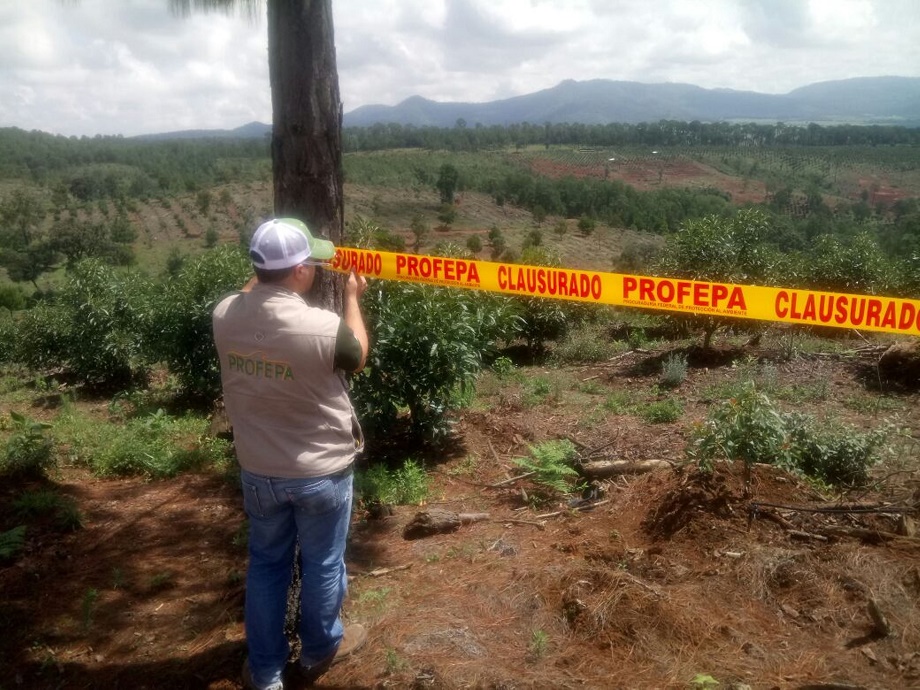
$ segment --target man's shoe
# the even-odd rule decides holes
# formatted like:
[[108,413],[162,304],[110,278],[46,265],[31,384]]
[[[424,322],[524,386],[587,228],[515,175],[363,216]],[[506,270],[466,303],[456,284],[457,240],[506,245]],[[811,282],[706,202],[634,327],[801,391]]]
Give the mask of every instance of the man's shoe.
[[363,625],[355,623],[345,627],[343,638],[332,659],[332,665],[347,658],[355,653],[363,647],[367,641],[368,637],[367,631]]
[[368,637],[367,631],[362,624],[352,624],[345,627],[343,638],[335,652],[325,659],[310,666],[299,665],[299,680],[307,686],[311,685],[329,670],[332,665],[348,658],[365,645]]
[[248,659],[248,657],[244,662],[242,670],[242,679],[243,687],[247,690],[285,690],[282,682],[275,683],[269,686],[265,687],[260,686],[255,683],[252,677]]

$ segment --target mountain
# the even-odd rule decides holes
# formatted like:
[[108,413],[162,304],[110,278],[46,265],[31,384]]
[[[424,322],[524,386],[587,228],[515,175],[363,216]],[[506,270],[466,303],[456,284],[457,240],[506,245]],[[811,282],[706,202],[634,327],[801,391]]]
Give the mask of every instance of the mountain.
[[140,135],[132,138],[143,140],[149,140],[153,141],[160,140],[213,138],[228,138],[239,139],[264,138],[270,135],[271,125],[260,123],[255,121],[233,129],[197,130],[185,130],[154,134]]
[[[564,81],[554,87],[531,94],[484,103],[437,102],[414,95],[395,106],[373,105],[362,106],[345,114],[343,121],[345,127],[365,127],[380,123],[393,123],[416,126],[453,127],[461,118],[470,126],[507,125],[517,123],[576,123],[591,124],[656,122],[660,120],[698,121],[782,121],[788,124],[813,122],[822,123],[884,124],[920,127],[920,77],[869,77],[817,83],[780,95],[725,89],[705,89],[694,85],[666,83],[658,84],[606,80]],[[201,138],[264,138],[270,134],[271,124],[252,122],[231,130],[189,130],[136,137],[151,140]]]
[[382,123],[422,126],[453,127],[461,117],[469,125],[507,125],[515,123],[579,123],[590,124],[655,122],[664,119],[687,121],[758,120],[799,122],[920,125],[920,78],[902,77],[871,77],[817,83],[780,95],[724,89],[707,89],[687,84],[650,84],[610,80],[564,81],[554,87],[531,94],[486,103],[434,102],[415,95],[395,106],[366,105],[344,114],[344,125],[359,127]]

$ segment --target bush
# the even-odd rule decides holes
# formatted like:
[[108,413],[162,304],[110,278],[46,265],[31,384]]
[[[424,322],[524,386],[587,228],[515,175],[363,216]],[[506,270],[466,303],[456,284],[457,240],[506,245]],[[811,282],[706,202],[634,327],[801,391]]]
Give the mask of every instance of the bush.
[[385,465],[374,465],[364,472],[359,472],[355,477],[355,491],[364,503],[375,503],[387,505],[418,505],[428,496],[428,478],[423,467],[411,459],[407,459],[401,468],[390,470]]
[[686,379],[688,363],[687,355],[678,353],[670,353],[662,363],[661,375],[659,379],[659,385],[664,388],[670,389],[677,388]]
[[65,287],[54,299],[27,312],[20,321],[14,355],[15,359],[35,369],[64,367],[80,382],[88,385],[107,387],[127,384],[143,375],[147,361],[142,342],[138,335],[142,330],[154,293],[151,282],[139,274],[121,272],[94,259],[82,261],[75,265]]
[[877,462],[879,450],[891,431],[890,424],[864,434],[846,426],[830,427],[800,413],[783,414],[777,410],[766,395],[758,391],[752,382],[747,382],[737,396],[716,408],[696,431],[688,444],[686,454],[704,469],[711,469],[714,459],[742,460],[748,468],[754,463],[774,464],[833,485],[854,486],[866,484],[869,469]]
[[33,479],[43,477],[47,468],[53,463],[53,439],[45,433],[51,428],[51,424],[32,420],[18,413],[10,411],[13,427],[13,433],[7,441],[0,463],[0,476],[21,479]]
[[220,396],[220,377],[219,362],[213,339],[211,311],[222,296],[241,287],[251,275],[251,263],[238,246],[224,245],[185,262],[175,279],[167,283],[160,298],[155,301],[144,335],[145,349],[152,360],[165,362],[186,394],[204,402],[211,402]]
[[434,439],[446,433],[448,428],[446,415],[455,401],[455,389],[470,386],[481,367],[483,358],[495,350],[497,343],[513,335],[516,322],[505,299],[485,293],[392,282],[379,282],[364,294],[364,307],[369,331],[375,336],[367,367],[353,382],[353,397],[358,413],[370,436],[377,430],[390,428],[395,422],[401,409],[408,408],[413,434],[421,438]]

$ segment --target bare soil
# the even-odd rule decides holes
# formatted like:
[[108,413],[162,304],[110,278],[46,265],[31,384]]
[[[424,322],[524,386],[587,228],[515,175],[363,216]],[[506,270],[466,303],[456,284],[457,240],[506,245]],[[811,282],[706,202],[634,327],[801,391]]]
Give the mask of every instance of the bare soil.
[[[813,513],[772,506],[825,507],[839,502],[915,506],[920,497],[918,444],[909,441],[895,463],[877,469],[875,485],[857,494],[828,497],[800,479],[768,466],[754,467],[751,498],[745,495],[741,468],[721,463],[711,475],[684,464],[684,449],[691,426],[705,417],[718,386],[736,379],[739,362],[776,356],[775,350],[724,348],[721,361],[698,362],[679,389],[664,395],[654,389],[661,352],[633,352],[598,365],[529,367],[518,384],[483,379],[476,403],[459,415],[452,440],[438,451],[405,450],[425,459],[433,483],[429,506],[400,506],[384,517],[356,509],[348,552],[351,583],[344,616],[369,626],[370,642],[358,656],[334,667],[319,685],[343,688],[688,688],[697,674],[710,675],[726,688],[918,688],[920,680],[920,541],[884,536],[897,531],[897,516],[849,512]],[[31,531],[23,558],[0,566],[0,688],[238,688],[245,649],[242,621],[246,552],[241,498],[234,478],[217,472],[186,475],[169,481],[99,480],[71,466],[53,477],[52,484],[75,499],[85,521],[82,530],[60,534],[51,524]],[[792,407],[869,429],[894,412],[916,440],[920,435],[917,393],[882,393],[866,385],[866,372],[854,358],[810,356],[773,364],[775,385],[804,393]],[[490,487],[520,473],[512,459],[527,454],[528,444],[564,437],[577,441],[584,455],[597,448],[599,457],[671,460],[674,469],[601,481],[588,509],[557,498],[540,503],[540,489],[524,480]],[[615,394],[680,399],[686,411],[675,424],[651,424],[634,415],[610,413],[603,402]],[[438,536],[406,540],[402,530],[418,510],[488,513],[489,518]],[[549,379],[553,392],[537,401],[527,396],[527,379]],[[23,487],[6,485],[0,491],[0,518]],[[888,620],[891,634],[884,634],[868,612],[871,601]],[[374,448],[361,463],[379,461]],[[809,386],[825,392],[808,399]]]

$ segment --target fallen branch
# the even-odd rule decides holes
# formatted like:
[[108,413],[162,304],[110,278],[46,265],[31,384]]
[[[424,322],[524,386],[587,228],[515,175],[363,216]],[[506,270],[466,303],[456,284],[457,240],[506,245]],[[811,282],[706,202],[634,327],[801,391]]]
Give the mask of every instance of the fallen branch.
[[609,503],[611,499],[606,499],[604,500],[571,507],[564,510],[555,511],[555,512],[538,515],[537,514],[536,519],[543,519],[566,514],[575,511],[583,511],[592,509],[597,506],[603,505]]
[[356,575],[370,577],[380,577],[391,573],[408,569],[412,567],[411,563],[387,568],[379,568],[366,572],[359,572],[353,573]]
[[513,477],[503,481],[492,484],[486,485],[486,488],[498,488],[515,482],[529,477],[538,474],[534,471]]
[[850,537],[860,539],[872,543],[889,543],[912,547],[913,548],[920,548],[920,539],[913,537],[902,536],[894,533],[883,531],[864,528],[829,526],[821,529],[820,532],[825,535],[835,537]]
[[488,513],[470,513],[458,514],[444,509],[434,508],[429,510],[418,512],[410,522],[404,527],[403,535],[405,539],[414,539],[431,535],[456,531],[463,524],[469,524],[490,519]]
[[600,479],[627,474],[641,474],[649,472],[673,468],[673,464],[667,460],[657,459],[634,461],[624,460],[598,461],[581,464],[580,472],[589,479]]

